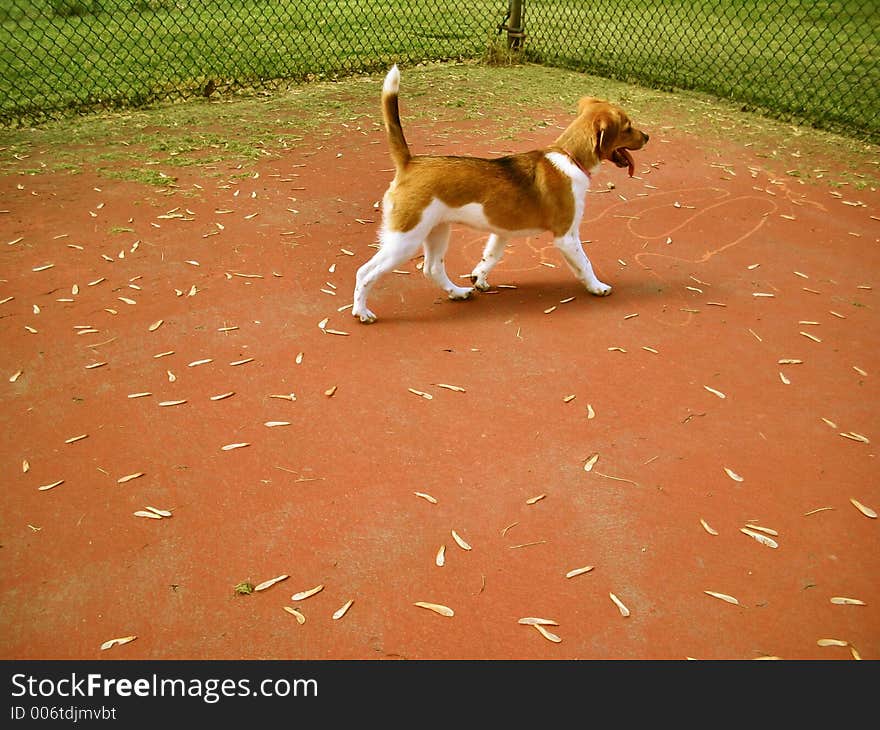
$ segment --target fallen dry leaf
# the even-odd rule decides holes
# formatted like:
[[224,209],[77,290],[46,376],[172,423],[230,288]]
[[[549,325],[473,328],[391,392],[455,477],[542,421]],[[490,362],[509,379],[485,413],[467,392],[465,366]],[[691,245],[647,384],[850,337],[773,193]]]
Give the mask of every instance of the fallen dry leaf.
[[555,643],[559,643],[562,641],[560,637],[546,629],[543,625],[539,624],[533,624],[534,628],[543,636],[550,641]]
[[714,597],[729,603],[736,605],[740,605],[738,600],[730,595],[713,591],[705,590],[703,591],[708,595]]
[[118,484],[123,484],[128,482],[134,479],[144,476],[144,472],[137,472],[119,478],[117,481]]
[[430,610],[443,616],[450,617],[454,616],[454,611],[450,608],[444,605],[427,602],[415,602],[414,605],[420,607]]
[[707,533],[714,535],[720,534],[710,526],[705,520],[701,518],[700,520],[701,524]]
[[744,481],[743,477],[738,474],[732,470],[724,466],[725,473],[733,480],[737,482],[742,482]]
[[594,566],[590,565],[570,570],[565,575],[566,578],[570,578],[578,576],[593,570]]
[[308,590],[296,593],[291,596],[291,600],[296,601],[303,600],[310,597],[323,590],[324,585],[322,584]]
[[453,538],[458,545],[464,550],[472,550],[471,546],[453,529],[451,532]]
[[772,548],[778,548],[778,543],[769,536],[753,530],[744,527],[739,529],[741,532],[751,537],[760,543]]
[[122,637],[109,640],[101,644],[100,648],[102,651],[110,648],[114,646],[118,646],[123,645],[132,641],[138,637],[135,634],[130,636]]
[[286,580],[289,576],[285,574],[276,577],[265,581],[260,583],[254,587],[254,591],[257,592],[264,590],[281,581]]
[[284,606],[283,609],[284,610],[292,615],[297,619],[297,623],[301,625],[305,623],[306,619],[302,613],[296,609],[288,606]]
[[622,616],[626,617],[630,616],[630,611],[614,593],[610,591],[609,596],[618,608]]
[[872,518],[877,518],[877,512],[863,504],[854,498],[850,498],[850,502],[863,514],[867,517]]

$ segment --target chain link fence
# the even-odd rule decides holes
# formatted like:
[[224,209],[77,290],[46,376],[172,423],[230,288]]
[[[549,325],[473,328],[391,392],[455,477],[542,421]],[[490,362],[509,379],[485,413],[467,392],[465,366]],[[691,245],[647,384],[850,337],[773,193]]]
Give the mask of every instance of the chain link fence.
[[666,89],[694,89],[709,92],[781,118],[808,123],[874,141],[880,140],[878,39],[880,23],[877,0],[397,0],[0,0],[0,124],[7,126],[37,123],[71,114],[221,93],[385,69],[392,63],[490,58],[500,45],[520,58]]

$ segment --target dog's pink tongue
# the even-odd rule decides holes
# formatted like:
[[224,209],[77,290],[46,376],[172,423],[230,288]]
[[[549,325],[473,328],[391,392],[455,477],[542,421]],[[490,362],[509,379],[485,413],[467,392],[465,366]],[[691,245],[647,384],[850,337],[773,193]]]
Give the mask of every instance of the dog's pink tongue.
[[628,173],[631,178],[634,174],[635,165],[633,157],[627,149],[623,147],[622,152],[628,163]]

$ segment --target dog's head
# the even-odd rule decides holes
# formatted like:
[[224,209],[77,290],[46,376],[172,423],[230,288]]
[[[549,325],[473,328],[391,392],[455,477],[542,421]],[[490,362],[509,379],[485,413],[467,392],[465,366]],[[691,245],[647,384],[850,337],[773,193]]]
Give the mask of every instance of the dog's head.
[[585,163],[588,168],[604,160],[608,160],[620,168],[628,168],[631,177],[634,172],[634,160],[629,150],[639,150],[647,143],[649,136],[634,126],[626,113],[618,106],[606,100],[594,97],[585,97],[580,100],[578,107],[579,115],[557,141],[558,145],[574,156],[581,164]]
[[585,117],[589,125],[593,150],[599,160],[608,160],[620,168],[627,168],[631,177],[634,172],[634,161],[630,151],[641,149],[648,141],[649,135],[634,126],[626,113],[618,106],[606,100],[593,97],[583,97],[579,103],[579,116]]

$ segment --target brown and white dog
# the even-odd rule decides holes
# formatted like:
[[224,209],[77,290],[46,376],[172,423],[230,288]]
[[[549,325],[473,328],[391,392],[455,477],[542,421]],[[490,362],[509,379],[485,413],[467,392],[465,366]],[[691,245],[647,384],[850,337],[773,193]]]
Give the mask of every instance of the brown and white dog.
[[[624,110],[604,100],[586,96],[580,100],[578,116],[549,147],[492,159],[470,157],[411,155],[400,123],[398,97],[400,74],[395,64],[385,77],[382,95],[383,117],[396,174],[383,199],[383,218],[379,236],[380,250],[357,271],[352,314],[365,324],[377,320],[366,304],[369,292],[378,279],[417,254],[421,246],[424,250],[423,273],[454,299],[468,299],[475,289],[489,290],[488,275],[501,258],[508,238],[549,233],[578,280],[594,295],[607,296],[612,288],[597,278],[580,242],[579,229],[591,176],[605,159],[633,174],[634,162],[629,150],[640,150],[650,137],[633,126]],[[490,232],[482,258],[470,274],[473,287],[459,287],[450,280],[444,262],[452,223]]]

